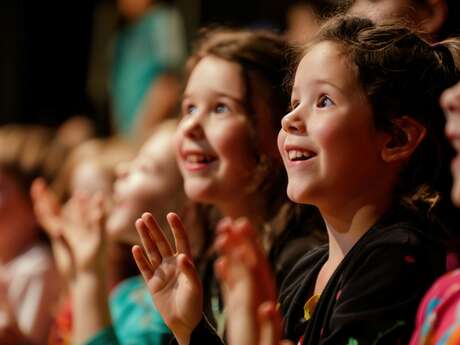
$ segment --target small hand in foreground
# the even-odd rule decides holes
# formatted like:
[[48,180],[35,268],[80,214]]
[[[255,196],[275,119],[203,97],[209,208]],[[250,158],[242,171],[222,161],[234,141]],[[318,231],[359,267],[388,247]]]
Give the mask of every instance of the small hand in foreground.
[[156,306],[166,324],[173,333],[180,344],[187,344],[193,330],[198,324],[202,316],[203,294],[200,279],[191,257],[190,247],[184,227],[179,217],[173,213],[167,214],[167,219],[175,240],[175,252],[153,216],[149,213],[145,213],[135,224],[142,241],[143,249],[139,246],[134,246],[132,251],[137,265],[144,278]]

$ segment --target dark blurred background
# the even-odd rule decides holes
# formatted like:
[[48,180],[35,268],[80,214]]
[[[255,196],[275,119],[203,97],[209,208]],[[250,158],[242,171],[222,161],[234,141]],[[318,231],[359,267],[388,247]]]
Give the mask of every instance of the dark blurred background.
[[[72,115],[81,114],[94,119],[101,133],[109,131],[108,111],[103,105],[95,103],[88,95],[88,89],[104,76],[95,77],[90,62],[105,54],[110,38],[108,33],[102,40],[95,37],[94,32],[111,31],[107,27],[115,25],[115,20],[106,14],[106,9],[114,5],[112,0],[71,0],[67,1],[1,0],[0,23],[0,124],[11,123],[37,123],[56,126]],[[197,28],[214,24],[237,25],[255,27],[270,27],[283,31],[286,10],[292,1],[278,0],[171,0],[179,9],[184,17],[189,44],[195,35]],[[101,24],[101,16],[107,28],[94,27]]]

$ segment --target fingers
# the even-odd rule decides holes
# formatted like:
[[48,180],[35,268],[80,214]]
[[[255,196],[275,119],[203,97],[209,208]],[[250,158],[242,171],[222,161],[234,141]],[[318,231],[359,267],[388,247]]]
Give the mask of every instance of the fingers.
[[189,241],[183,224],[180,218],[177,214],[173,213],[169,213],[167,216],[167,220],[173,233],[175,241],[177,253],[185,253],[188,257],[191,257],[191,253]]
[[214,271],[219,281],[223,283],[227,283],[228,285],[227,279],[228,281],[228,258],[224,256],[222,256],[217,259],[214,264]]
[[258,320],[260,332],[259,345],[278,345],[279,343],[281,332],[281,317],[276,309],[276,305],[272,302],[265,302],[259,306],[257,313]]
[[154,218],[150,213],[144,213],[141,218],[144,224],[149,231],[148,232],[151,237],[154,241],[157,248],[162,257],[168,257],[173,255],[173,251],[166,237],[161,230],[158,224]]
[[98,192],[95,196],[91,198],[90,203],[90,210],[89,208],[90,216],[90,220],[92,231],[97,231],[102,238],[106,237],[105,236],[105,226],[106,214],[103,194]]
[[60,206],[54,195],[48,189],[45,180],[42,178],[38,178],[32,182],[31,191],[30,191],[33,202],[34,211],[38,221],[47,233],[53,238],[59,235],[60,221],[59,217],[60,215]]
[[155,241],[151,236],[149,229],[143,220],[144,219],[138,219],[135,224],[135,226],[141,239],[141,241],[151,265],[153,272],[159,264],[160,264],[162,260],[162,256],[159,251],[156,245]]
[[217,262],[216,273],[218,277],[231,287],[233,280],[234,273],[228,275],[228,272],[234,272],[236,266],[240,265],[244,266],[254,283],[257,293],[257,298],[261,301],[265,301],[276,300],[276,288],[272,277],[271,270],[263,249],[259,242],[257,234],[247,219],[240,219],[234,222],[226,220],[219,224],[219,228],[218,235],[215,242],[215,248],[219,253],[221,258],[225,258],[229,262],[226,269]]
[[144,279],[147,284],[153,276],[154,272],[154,270],[152,267],[151,263],[147,260],[141,247],[137,245],[136,245],[132,247],[132,253],[135,260],[136,264]]
[[185,275],[188,278],[192,285],[194,287],[198,290],[196,291],[200,291],[202,290],[201,285],[201,281],[195,266],[191,259],[185,254],[183,253],[179,253],[177,259],[179,268]]

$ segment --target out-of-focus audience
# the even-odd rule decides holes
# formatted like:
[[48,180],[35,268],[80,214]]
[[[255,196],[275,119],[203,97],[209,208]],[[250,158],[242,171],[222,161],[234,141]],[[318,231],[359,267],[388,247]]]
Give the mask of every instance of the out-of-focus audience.
[[200,344],[261,345],[353,345],[364,344],[413,345],[460,344],[458,269],[434,280],[446,270],[446,250],[458,261],[459,243],[458,147],[460,108],[460,56],[460,39],[451,36],[460,33],[459,4],[454,0],[314,0],[292,1],[286,14],[286,31],[282,34],[238,28],[206,28],[194,45],[195,49],[186,62],[186,35],[181,14],[170,1],[150,0],[100,1],[95,20],[89,90],[98,101],[96,109],[102,110],[106,92],[116,137],[100,138],[100,125],[85,115],[75,115],[56,129],[35,126],[11,125],[0,127],[0,344],[179,345]]

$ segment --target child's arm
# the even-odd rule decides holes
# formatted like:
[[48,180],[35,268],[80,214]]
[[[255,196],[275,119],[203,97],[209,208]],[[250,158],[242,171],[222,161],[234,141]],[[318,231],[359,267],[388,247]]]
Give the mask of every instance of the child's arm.
[[281,323],[281,318],[276,307],[276,290],[268,262],[258,241],[256,233],[246,219],[233,222],[227,219],[219,223],[216,247],[220,255],[215,267],[216,273],[225,289],[224,297],[228,316],[227,333],[228,345],[249,345],[256,344],[263,345],[290,344],[286,341],[280,343],[282,330]]
[[63,227],[61,215],[61,206],[57,198],[48,187],[43,178],[37,178],[33,183],[31,187],[31,197],[33,202],[34,212],[38,222],[50,239],[53,255],[55,261],[60,275],[64,278],[66,283],[69,283],[71,278],[74,274],[69,250],[62,235],[62,229]]
[[141,238],[145,253],[140,246],[133,246],[133,255],[152,296],[154,302],[164,321],[173,333],[180,345],[184,345],[189,343],[192,332],[202,319],[203,297],[201,282],[191,257],[190,248],[183,224],[178,216],[173,213],[168,214],[167,219],[175,238],[175,252],[157,223],[150,213],[146,213],[136,221],[136,227]]
[[108,303],[108,290],[106,286],[106,256],[103,235],[104,225],[102,221],[102,205],[99,197],[91,200],[85,197],[73,197],[63,208],[59,203],[56,197],[48,188],[43,179],[38,179],[32,184],[31,193],[35,213],[40,224],[50,237],[54,255],[60,272],[69,286],[72,297],[72,307],[74,319],[73,330],[73,340],[80,345],[111,324]]
[[67,244],[69,248],[75,269],[75,275],[71,282],[72,305],[74,318],[73,329],[73,340],[78,344],[84,343],[101,331],[111,325],[108,301],[109,294],[107,286],[106,249],[104,214],[102,202],[102,197],[98,196],[90,198],[83,196],[75,196],[67,204],[63,213],[63,233]]

